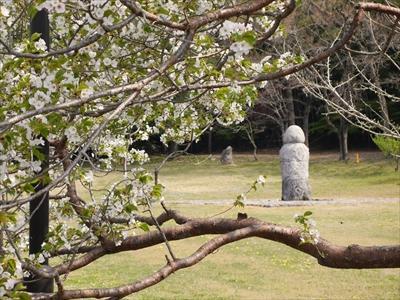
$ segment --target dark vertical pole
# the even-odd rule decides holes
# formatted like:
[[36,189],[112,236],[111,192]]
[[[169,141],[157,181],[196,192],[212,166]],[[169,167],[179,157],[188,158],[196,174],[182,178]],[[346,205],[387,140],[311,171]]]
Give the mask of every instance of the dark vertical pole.
[[212,152],[212,130],[213,130],[210,126],[208,133],[208,154],[210,154],[211,156]]
[[[37,197],[30,202],[29,244],[29,254],[41,253],[42,249],[42,244],[45,240],[49,227],[49,194],[47,193]],[[49,22],[47,10],[38,11],[31,21],[30,27],[31,33],[40,33],[42,38],[46,43],[48,50],[50,46],[49,29]],[[47,173],[42,172],[49,168],[49,145],[48,141],[45,137],[41,136],[44,143],[38,146],[38,150],[42,153],[44,158],[41,164],[42,175],[38,180],[38,182],[35,187],[35,192],[42,190],[47,185],[46,178]],[[53,280],[51,279],[38,278],[34,276],[29,278],[26,285],[29,292],[53,292]],[[43,264],[45,269],[47,269],[48,260],[46,259]]]

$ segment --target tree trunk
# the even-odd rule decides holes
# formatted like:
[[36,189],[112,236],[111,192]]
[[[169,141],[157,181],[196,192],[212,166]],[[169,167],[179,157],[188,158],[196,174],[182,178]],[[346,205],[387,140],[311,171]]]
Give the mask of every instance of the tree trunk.
[[346,161],[348,160],[348,124],[346,120],[340,116],[339,140],[340,151],[340,155],[339,160]]
[[307,98],[304,109],[303,122],[303,129],[305,137],[305,143],[308,148],[309,146],[309,117],[311,109],[311,100]]
[[[337,135],[339,143],[339,160],[347,161],[348,157],[348,124],[346,120],[342,117],[340,117],[340,121],[339,130],[330,118],[328,114],[327,113],[326,118],[327,123]],[[326,107],[326,111],[329,112],[328,107]]]
[[[390,125],[389,113],[388,110],[386,98],[382,95],[382,93],[378,91],[376,94],[378,97],[381,112],[385,128],[388,128]],[[371,72],[371,76],[374,84],[380,89],[382,89],[380,84],[379,75],[376,69],[374,64],[372,63],[370,66]]]
[[174,152],[178,151],[178,144],[174,142],[170,142],[169,144],[168,142],[168,154],[174,153]]
[[208,131],[208,154],[210,154],[211,156],[212,152],[212,130],[211,127]]
[[247,120],[248,122],[248,126],[249,127],[245,126],[245,130],[248,138],[253,147],[253,157],[255,161],[258,161],[257,154],[257,144],[255,143],[254,132],[251,123],[251,121]]
[[292,125],[295,125],[295,113],[294,108],[293,93],[292,89],[290,87],[286,89],[286,91],[287,107],[287,117],[288,127]]

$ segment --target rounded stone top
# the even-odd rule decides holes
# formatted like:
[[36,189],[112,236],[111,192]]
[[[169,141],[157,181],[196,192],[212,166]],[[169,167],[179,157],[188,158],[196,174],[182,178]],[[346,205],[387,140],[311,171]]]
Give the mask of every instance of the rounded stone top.
[[293,125],[289,126],[283,135],[283,142],[284,144],[297,143],[304,143],[305,141],[305,136],[303,131],[302,128],[296,125]]

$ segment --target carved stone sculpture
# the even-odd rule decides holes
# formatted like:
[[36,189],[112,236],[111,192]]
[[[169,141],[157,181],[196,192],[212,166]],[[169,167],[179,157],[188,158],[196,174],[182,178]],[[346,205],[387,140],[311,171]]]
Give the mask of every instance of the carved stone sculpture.
[[227,148],[223,150],[221,154],[220,161],[223,164],[231,164],[233,163],[233,159],[232,148],[233,147],[229,146]]
[[282,178],[282,200],[311,200],[311,193],[308,180],[309,176],[309,148],[304,144],[305,138],[303,130],[298,125],[293,125],[288,127],[283,136],[283,145],[279,152],[280,157]]

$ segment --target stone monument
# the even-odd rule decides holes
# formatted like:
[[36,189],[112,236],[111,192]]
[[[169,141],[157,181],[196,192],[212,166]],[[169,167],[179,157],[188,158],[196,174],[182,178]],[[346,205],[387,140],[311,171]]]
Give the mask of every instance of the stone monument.
[[220,161],[223,164],[231,164],[233,163],[233,159],[232,148],[233,147],[229,146],[227,148],[223,150],[221,154]]
[[283,136],[283,145],[279,153],[280,157],[282,180],[282,200],[288,201],[289,200],[311,200],[311,193],[308,181],[309,175],[309,148],[304,144],[305,138],[303,130],[298,125],[293,125],[288,127]]

